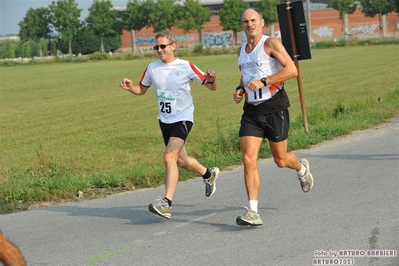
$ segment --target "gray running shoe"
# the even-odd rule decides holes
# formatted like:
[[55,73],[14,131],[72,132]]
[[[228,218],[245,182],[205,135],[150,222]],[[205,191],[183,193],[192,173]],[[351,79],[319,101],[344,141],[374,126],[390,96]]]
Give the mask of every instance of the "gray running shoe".
[[312,189],[314,181],[313,178],[312,174],[310,172],[310,167],[309,162],[305,159],[300,159],[300,162],[306,167],[306,171],[304,176],[298,176],[302,189],[306,194],[308,192]]
[[168,203],[166,199],[163,199],[159,198],[154,201],[154,204],[149,204],[148,209],[153,213],[161,216],[165,218],[170,219],[171,217],[171,208]]
[[218,167],[214,167],[210,169],[211,173],[211,177],[208,179],[203,179],[203,180],[205,184],[205,195],[208,197],[212,196],[215,193],[216,189],[216,182],[219,176],[220,172],[220,171]]
[[247,210],[243,216],[238,216],[236,219],[236,224],[244,226],[244,225],[257,226],[263,225],[263,221],[261,219],[259,214],[252,210],[246,207],[243,207],[247,209]]

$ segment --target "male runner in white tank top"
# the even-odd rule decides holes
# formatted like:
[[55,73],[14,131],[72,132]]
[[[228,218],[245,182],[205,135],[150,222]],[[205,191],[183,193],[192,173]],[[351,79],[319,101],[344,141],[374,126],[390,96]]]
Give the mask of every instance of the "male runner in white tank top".
[[243,216],[238,216],[235,222],[239,225],[248,225],[255,226],[263,224],[258,211],[258,199],[260,184],[260,177],[257,166],[258,153],[263,140],[267,138],[275,162],[279,168],[286,167],[297,171],[303,192],[309,192],[313,186],[313,180],[308,161],[304,159],[299,160],[293,152],[287,152],[287,144],[289,125],[289,116],[288,109],[290,105],[288,97],[284,89],[284,81],[298,75],[295,65],[279,40],[263,35],[264,20],[260,11],[251,7],[243,12],[241,18],[242,27],[247,39],[237,51],[238,55],[238,65],[242,75],[240,83],[234,94],[234,101],[238,103],[245,99],[239,134],[244,168],[244,177],[248,200],[248,208]]
[[165,197],[157,200],[148,206],[149,210],[154,213],[166,218],[171,218],[171,209],[173,197],[177,186],[179,174],[178,167],[200,174],[203,178],[205,185],[205,194],[208,198],[216,191],[216,181],[220,172],[218,167],[206,168],[194,158],[187,155],[185,145],[185,141],[190,131],[194,121],[193,113],[194,109],[190,86],[194,80],[202,84],[210,90],[214,91],[217,87],[216,77],[217,75],[214,70],[209,70],[205,73],[192,63],[188,61],[177,58],[174,53],[177,47],[176,38],[172,32],[168,31],[158,33],[155,37],[155,44],[154,49],[157,53],[160,60],[150,63],[145,70],[140,80],[139,84],[133,84],[131,80],[124,78],[119,86],[128,91],[137,95],[141,95],[145,94],[150,86],[154,85],[155,93],[158,103],[158,118],[164,141],[166,147],[164,155],[164,160],[166,168],[165,185]]

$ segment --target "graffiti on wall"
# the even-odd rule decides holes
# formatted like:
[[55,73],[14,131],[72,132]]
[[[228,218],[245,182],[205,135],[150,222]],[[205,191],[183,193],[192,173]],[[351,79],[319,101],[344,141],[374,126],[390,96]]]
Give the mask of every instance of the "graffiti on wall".
[[326,26],[322,26],[320,27],[317,29],[312,32],[320,37],[331,37],[333,33],[334,29],[332,28],[330,28]]
[[[344,34],[347,36],[353,36],[359,34],[368,35],[372,36],[379,32],[379,24],[373,24],[371,25],[367,24],[363,24],[356,27],[353,27]],[[332,37],[334,29],[327,26],[322,26],[312,32],[319,37]],[[399,22],[397,27],[399,28]]]
[[226,33],[218,34],[211,34],[205,33],[204,36],[204,43],[205,47],[216,46],[224,46],[224,47],[233,45],[233,41],[231,40],[232,36],[233,35],[229,32],[224,32]]
[[146,38],[140,37],[136,39],[136,43],[137,45],[148,44],[155,44],[155,38]]
[[379,25],[378,24],[374,24],[370,26],[368,24],[364,24],[357,27],[352,27],[349,31],[344,34],[348,36],[353,36],[362,33],[365,35],[369,34],[370,35],[374,35],[376,31],[380,30],[379,29]]
[[[217,34],[211,34],[205,33],[204,36],[205,47],[212,46],[231,46],[233,45],[233,41],[231,40],[232,36],[233,35],[229,32],[223,32],[225,33]],[[136,39],[136,44],[139,45],[154,45],[155,43],[155,37],[147,38],[140,37]],[[190,37],[185,35],[183,36],[176,36],[177,41],[180,42],[188,42],[192,41]]]
[[[147,38],[140,37],[136,39],[136,44],[139,45],[154,45],[155,43],[155,37]],[[184,36],[176,36],[177,41],[180,42],[184,42],[191,41],[191,40],[190,36],[182,35]]]

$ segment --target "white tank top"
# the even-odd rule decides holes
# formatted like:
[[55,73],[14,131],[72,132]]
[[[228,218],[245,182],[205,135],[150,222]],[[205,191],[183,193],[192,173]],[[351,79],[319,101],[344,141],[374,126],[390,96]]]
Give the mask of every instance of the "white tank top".
[[240,54],[238,58],[238,65],[242,75],[242,79],[244,83],[246,97],[246,101],[251,104],[257,105],[269,99],[279,91],[283,86],[283,82],[273,84],[266,86],[254,92],[250,90],[245,86],[249,81],[254,80],[259,80],[264,77],[268,78],[267,77],[277,72],[282,69],[282,65],[274,58],[267,55],[264,49],[264,45],[265,41],[269,38],[269,36],[263,35],[261,39],[257,44],[255,48],[249,53],[246,52],[245,49],[247,45],[247,41],[242,44]]

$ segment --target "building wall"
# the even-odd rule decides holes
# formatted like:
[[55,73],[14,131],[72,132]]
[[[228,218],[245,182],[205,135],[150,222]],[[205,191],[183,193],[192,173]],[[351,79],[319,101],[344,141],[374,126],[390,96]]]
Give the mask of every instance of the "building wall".
[[[380,33],[378,16],[372,18],[364,16],[364,15],[359,8],[352,14],[348,16],[348,30],[344,36],[343,23],[339,16],[338,10],[330,9],[320,10],[311,12],[311,38],[315,41],[333,39],[341,39],[346,38],[350,39],[380,38]],[[386,37],[399,37],[399,17],[397,13],[391,13],[386,16]]]
[[[352,39],[357,39],[380,38],[380,33],[378,16],[373,18],[365,17],[361,11],[361,9],[357,9],[354,13],[348,16],[348,30],[344,36],[343,22],[339,17],[338,11],[331,9],[325,9],[323,10],[312,10],[310,13],[311,22],[310,23],[310,38],[316,42],[324,40],[343,39],[343,38]],[[204,44],[206,47],[221,46],[231,46],[234,42],[233,31],[224,31],[219,22],[219,17],[215,16],[203,26]],[[145,52],[151,50],[155,43],[155,34],[151,28],[146,28],[135,32],[136,41],[135,46],[137,52]],[[179,29],[173,28],[172,30],[178,38],[178,43],[179,47],[191,47],[199,43],[200,40],[198,31],[192,31],[185,33]],[[391,13],[386,16],[386,37],[392,37],[399,38],[399,17],[397,13]],[[132,41],[132,34],[128,31],[124,31],[122,37],[122,43],[118,51],[131,51],[133,46]],[[280,38],[280,32],[279,23],[274,24],[274,37]],[[272,28],[269,26],[265,28],[265,33],[272,35]],[[238,40],[240,43],[242,34],[240,34]]]

